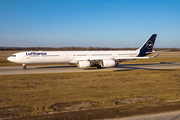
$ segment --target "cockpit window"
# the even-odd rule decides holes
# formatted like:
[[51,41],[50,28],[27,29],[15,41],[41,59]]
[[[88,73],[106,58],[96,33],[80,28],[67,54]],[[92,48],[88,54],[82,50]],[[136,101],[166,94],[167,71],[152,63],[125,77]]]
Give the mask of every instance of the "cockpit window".
[[16,57],[16,55],[11,55],[11,57]]

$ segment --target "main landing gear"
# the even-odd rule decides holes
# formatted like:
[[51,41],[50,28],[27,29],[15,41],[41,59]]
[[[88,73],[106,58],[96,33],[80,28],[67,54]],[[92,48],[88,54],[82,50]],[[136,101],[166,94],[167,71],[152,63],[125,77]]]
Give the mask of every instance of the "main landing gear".
[[27,69],[25,64],[22,64],[24,70],[26,70]]
[[98,69],[102,68],[101,65],[97,65],[97,68],[100,68]]

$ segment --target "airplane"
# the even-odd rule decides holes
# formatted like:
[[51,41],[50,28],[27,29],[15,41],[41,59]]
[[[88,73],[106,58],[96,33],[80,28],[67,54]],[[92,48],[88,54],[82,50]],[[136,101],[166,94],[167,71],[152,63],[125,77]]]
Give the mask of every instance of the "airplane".
[[22,64],[24,70],[27,69],[26,64],[46,64],[59,63],[63,63],[76,64],[77,66],[78,67],[84,69],[95,66],[98,68],[103,68],[114,67],[118,65],[120,63],[119,62],[132,60],[139,59],[147,59],[151,58],[156,57],[160,54],[159,53],[153,56],[144,57],[154,52],[153,49],[153,48],[157,34],[152,34],[148,39],[139,49],[135,50],[131,50],[111,51],[29,51],[16,53],[7,58],[7,60],[15,63],[19,63]]

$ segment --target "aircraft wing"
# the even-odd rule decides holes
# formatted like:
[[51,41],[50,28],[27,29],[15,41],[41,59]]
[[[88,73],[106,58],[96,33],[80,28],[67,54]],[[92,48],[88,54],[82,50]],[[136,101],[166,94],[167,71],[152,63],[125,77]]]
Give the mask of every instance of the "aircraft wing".
[[142,57],[117,57],[113,59],[128,59],[126,60],[131,59],[147,59],[157,57],[160,53],[156,54],[154,56]]
[[150,57],[115,57],[117,58],[113,58],[116,59],[148,59]]
[[86,61],[84,60],[91,61],[96,60],[96,61],[100,60],[109,59],[115,59],[112,57],[108,57],[106,58],[79,58],[74,60],[77,61]]
[[120,60],[128,60],[141,59],[147,59],[157,57],[160,53],[156,54],[154,56],[142,57],[110,57],[104,58],[106,57],[98,58],[78,58],[74,60],[76,61],[91,61],[96,60],[96,61],[109,59]]

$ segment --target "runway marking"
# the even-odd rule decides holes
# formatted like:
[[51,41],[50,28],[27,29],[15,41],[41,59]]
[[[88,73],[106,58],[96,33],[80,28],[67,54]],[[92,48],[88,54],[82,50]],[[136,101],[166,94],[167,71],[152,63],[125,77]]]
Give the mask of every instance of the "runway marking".
[[0,73],[1,74],[7,67],[5,67]]

